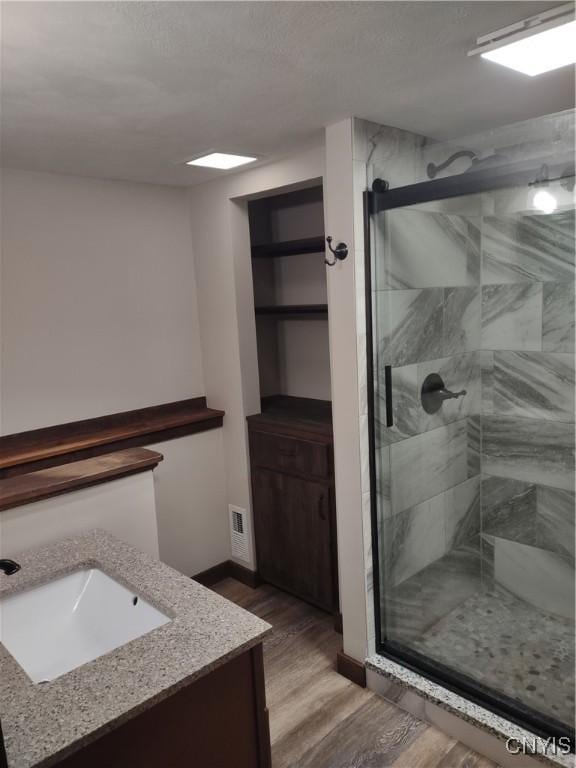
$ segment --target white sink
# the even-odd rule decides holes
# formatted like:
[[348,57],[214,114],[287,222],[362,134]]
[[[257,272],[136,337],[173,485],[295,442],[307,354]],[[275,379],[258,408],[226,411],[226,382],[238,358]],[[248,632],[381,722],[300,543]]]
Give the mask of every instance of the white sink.
[[0,600],[0,641],[35,683],[52,680],[169,622],[170,618],[97,568],[78,571],[29,590]]

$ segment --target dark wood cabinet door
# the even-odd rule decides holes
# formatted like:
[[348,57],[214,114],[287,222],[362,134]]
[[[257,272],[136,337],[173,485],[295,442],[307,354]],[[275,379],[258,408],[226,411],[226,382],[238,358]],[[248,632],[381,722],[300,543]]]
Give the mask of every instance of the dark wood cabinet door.
[[265,696],[262,646],[258,645],[183,688],[98,738],[56,764],[56,768],[271,768],[270,736]]
[[333,569],[330,489],[328,485],[260,468],[252,468],[253,506],[258,564],[258,570],[263,579],[329,611],[334,611],[335,587]]

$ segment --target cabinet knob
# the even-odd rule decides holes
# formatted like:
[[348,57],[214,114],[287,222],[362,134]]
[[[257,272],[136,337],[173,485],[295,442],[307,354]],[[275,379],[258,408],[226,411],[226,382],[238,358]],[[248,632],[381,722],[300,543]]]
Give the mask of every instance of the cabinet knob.
[[327,519],[326,514],[324,508],[324,494],[320,494],[322,495],[319,497],[318,508],[318,513],[321,520],[325,520]]

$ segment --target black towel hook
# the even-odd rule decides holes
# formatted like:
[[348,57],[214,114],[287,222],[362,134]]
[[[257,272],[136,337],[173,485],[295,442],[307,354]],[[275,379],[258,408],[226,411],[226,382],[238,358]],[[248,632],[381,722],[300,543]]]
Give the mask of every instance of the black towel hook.
[[338,260],[343,260],[347,257],[348,253],[348,247],[346,243],[340,242],[337,244],[336,248],[332,248],[332,242],[333,238],[331,236],[327,236],[326,239],[327,244],[330,251],[335,257],[333,261],[329,261],[329,260],[325,258],[325,263],[329,266],[334,266]]

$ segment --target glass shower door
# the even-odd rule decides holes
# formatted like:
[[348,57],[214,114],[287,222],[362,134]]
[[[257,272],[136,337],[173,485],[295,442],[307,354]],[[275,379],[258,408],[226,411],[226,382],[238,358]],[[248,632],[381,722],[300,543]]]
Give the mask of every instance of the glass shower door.
[[548,733],[570,734],[574,721],[574,204],[572,177],[540,188],[523,185],[473,192],[443,199],[437,186],[432,200],[410,204],[411,188],[419,201],[439,181],[393,191],[394,207],[386,208],[386,193],[380,194],[380,211],[370,215],[371,245],[370,295],[374,390],[372,394],[374,523],[376,531],[377,631],[379,650],[476,696],[516,720]]

